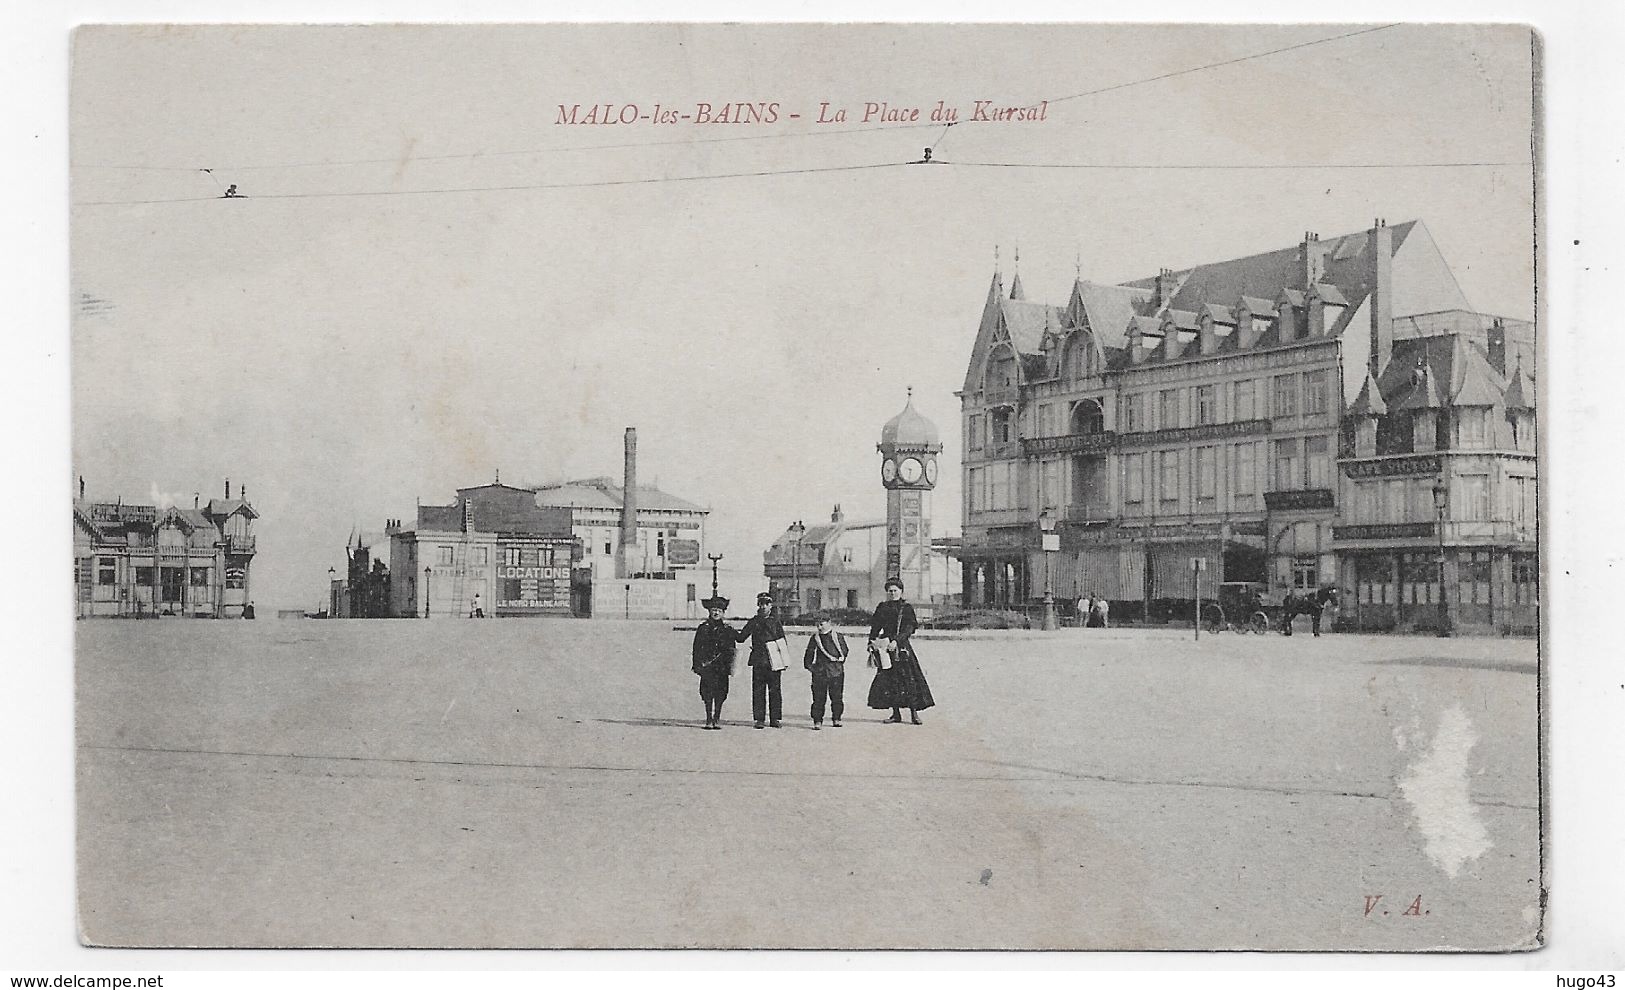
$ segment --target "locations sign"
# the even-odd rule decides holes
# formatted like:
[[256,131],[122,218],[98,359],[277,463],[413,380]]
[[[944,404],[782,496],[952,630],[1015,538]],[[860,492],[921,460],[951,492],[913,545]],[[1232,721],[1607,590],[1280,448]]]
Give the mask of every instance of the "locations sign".
[[500,537],[496,550],[496,608],[497,613],[518,615],[569,612],[571,607],[572,539],[516,537]]

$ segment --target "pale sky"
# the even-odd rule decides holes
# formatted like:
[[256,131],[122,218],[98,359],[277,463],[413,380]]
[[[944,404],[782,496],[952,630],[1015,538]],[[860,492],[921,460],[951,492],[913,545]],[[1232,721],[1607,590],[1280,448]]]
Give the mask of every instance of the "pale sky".
[[[819,520],[839,501],[852,518],[882,514],[875,441],[909,387],[948,443],[933,529],[959,532],[958,398],[998,243],[1007,285],[1017,244],[1027,297],[1064,304],[1074,272],[1107,283],[1295,244],[1305,229],[1328,235],[1423,219],[1476,310],[1533,318],[1530,39],[1527,29],[1402,26],[1119,89],[1106,88],[1362,29],[1315,27],[589,27],[86,29],[76,37],[72,88],[73,262],[73,314],[74,466],[92,497],[210,496],[244,483],[262,516],[254,595],[262,607],[315,605],[350,533],[500,475],[513,484],[619,472],[623,427],[639,428],[641,478],[712,508],[711,551],[758,575],[761,549],[792,519]],[[803,119],[771,125],[557,126],[558,104],[660,104],[691,112],[695,102],[772,101]],[[1049,98],[1046,121],[858,131],[865,100],[909,106],[1034,103]],[[945,165],[587,186],[583,183],[901,163],[934,142]],[[1453,167],[1260,169],[1214,166],[1448,164]],[[851,109],[847,125],[813,125],[821,100]],[[966,163],[1137,166],[1111,169],[969,167]],[[229,182],[248,199],[217,200]]]

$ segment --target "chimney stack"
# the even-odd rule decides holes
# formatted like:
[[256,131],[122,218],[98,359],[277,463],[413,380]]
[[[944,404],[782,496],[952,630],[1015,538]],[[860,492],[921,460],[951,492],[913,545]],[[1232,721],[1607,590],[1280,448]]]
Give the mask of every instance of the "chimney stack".
[[231,495],[231,488],[229,478],[225,479],[225,499],[230,501]]
[[1393,338],[1393,313],[1392,234],[1384,219],[1374,219],[1374,225],[1368,235],[1369,276],[1371,285],[1370,310],[1370,334],[1371,364],[1369,370],[1373,378],[1379,376],[1391,359]]
[[200,493],[194,493],[194,511],[200,507]]
[[632,564],[628,556],[634,553],[637,541],[636,515],[637,511],[637,476],[636,472],[637,440],[635,427],[625,429],[624,448],[623,504],[621,513],[619,545],[617,555],[617,577],[626,578],[632,573]]
[[82,475],[78,478],[79,484],[79,497],[81,501],[85,499],[85,482]]
[[1488,331],[1486,349],[1490,363],[1501,375],[1507,375],[1506,360],[1506,332],[1504,324],[1501,318],[1497,317]]
[[1171,303],[1175,289],[1175,279],[1172,270],[1164,268],[1159,270],[1156,280],[1154,303],[1159,311]]
[[844,518],[840,504],[836,503],[833,508],[831,515],[831,522],[837,524],[841,523]]

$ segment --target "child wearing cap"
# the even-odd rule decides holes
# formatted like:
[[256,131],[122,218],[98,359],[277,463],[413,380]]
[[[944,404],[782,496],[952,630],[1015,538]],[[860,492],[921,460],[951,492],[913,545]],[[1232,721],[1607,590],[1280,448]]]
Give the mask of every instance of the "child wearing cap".
[[786,648],[784,628],[780,620],[773,615],[774,598],[765,592],[757,596],[757,614],[747,621],[736,635],[737,642],[751,641],[751,649],[748,664],[752,669],[752,697],[755,728],[761,729],[768,718],[773,729],[780,727],[782,715],[781,679],[784,667],[783,655]]
[[848,648],[843,635],[834,629],[832,621],[827,617],[821,617],[817,623],[817,630],[809,640],[804,657],[804,666],[811,674],[812,703],[810,712],[814,730],[821,729],[827,699],[833,727],[842,727],[841,719],[844,709],[844,674]]

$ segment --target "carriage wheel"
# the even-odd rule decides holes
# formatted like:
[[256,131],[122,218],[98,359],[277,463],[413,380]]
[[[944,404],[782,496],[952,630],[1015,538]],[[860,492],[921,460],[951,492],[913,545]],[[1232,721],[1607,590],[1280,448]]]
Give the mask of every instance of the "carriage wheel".
[[1203,628],[1210,633],[1217,633],[1227,628],[1223,609],[1216,604],[1207,604],[1203,610]]
[[1261,635],[1265,634],[1270,629],[1270,623],[1268,617],[1262,610],[1253,612],[1248,625],[1253,633]]

